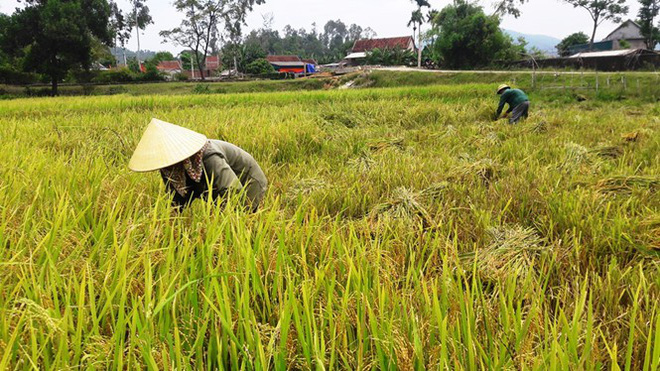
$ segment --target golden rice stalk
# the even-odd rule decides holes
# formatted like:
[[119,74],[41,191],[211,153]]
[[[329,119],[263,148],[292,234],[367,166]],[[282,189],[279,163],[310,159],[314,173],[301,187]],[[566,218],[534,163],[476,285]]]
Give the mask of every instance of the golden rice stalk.
[[545,239],[541,238],[534,229],[516,225],[509,228],[493,228],[489,230],[490,242],[486,248],[459,255],[467,270],[471,269],[476,262],[478,273],[484,280],[501,280],[513,274],[524,278],[534,270],[535,262],[544,255],[552,252],[552,248],[546,244]]
[[442,136],[440,137],[451,137],[455,135],[457,135],[458,131],[455,126],[451,125],[448,125],[445,130]]
[[429,187],[419,192],[419,196],[429,199],[434,199],[440,197],[448,187],[449,183],[445,181],[439,183],[433,184]]
[[367,153],[363,153],[358,156],[348,161],[348,166],[362,173],[365,173],[372,169],[377,162],[371,158]]
[[627,133],[622,135],[622,139],[626,142],[635,142],[640,138],[640,134],[639,131],[634,131],[636,132]]
[[653,131],[647,128],[642,128],[635,131],[628,133],[623,134],[621,137],[623,141],[627,143],[631,143],[638,142],[647,137],[651,137],[655,134],[654,133]]
[[481,180],[484,184],[488,184],[495,179],[497,172],[498,164],[493,160],[489,158],[485,158],[465,165],[461,167],[456,168],[453,173],[459,178],[464,179],[474,177]]
[[496,132],[495,132],[492,131],[487,134],[486,135],[484,138],[485,143],[489,144],[492,146],[498,145],[502,142]]
[[371,218],[377,220],[383,218],[388,218],[397,219],[410,222],[421,222],[425,229],[434,225],[433,221],[429,213],[422,205],[420,201],[420,194],[404,187],[400,187],[394,190],[394,194],[387,202],[377,205],[371,212]]
[[538,134],[545,133],[548,131],[548,125],[545,121],[541,121],[532,126],[531,129],[528,131],[530,132]]
[[624,150],[619,146],[604,146],[593,149],[589,151],[590,154],[594,154],[602,158],[609,158],[614,159],[619,157],[624,154]]
[[596,184],[596,188],[599,192],[606,193],[631,193],[636,188],[645,188],[654,191],[660,186],[660,177],[646,176],[616,176],[602,179]]
[[642,232],[643,241],[648,244],[648,247],[656,251],[660,251],[660,214],[656,214],[646,219],[640,223],[640,225]]
[[33,321],[40,322],[47,328],[51,331],[55,333],[61,333],[65,331],[64,328],[65,324],[62,323],[61,319],[54,318],[47,309],[30,299],[25,298],[18,300],[18,304],[27,312],[27,316]]
[[392,148],[402,150],[405,148],[404,143],[404,138],[395,138],[393,139],[386,139],[373,142],[368,144],[368,149],[376,153],[381,152],[387,149]]
[[569,142],[564,145],[565,151],[565,156],[563,161],[560,167],[565,169],[575,167],[583,163],[587,163],[590,161],[589,154],[589,150],[585,147],[581,145],[571,142]]
[[290,198],[295,198],[299,196],[299,195],[306,196],[318,190],[326,188],[327,184],[324,180],[315,178],[306,178],[301,180],[297,182],[288,190],[287,195]]

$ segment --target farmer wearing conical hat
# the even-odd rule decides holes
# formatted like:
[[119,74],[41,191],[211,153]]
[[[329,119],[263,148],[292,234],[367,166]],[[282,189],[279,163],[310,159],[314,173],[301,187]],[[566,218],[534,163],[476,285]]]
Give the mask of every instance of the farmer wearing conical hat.
[[224,196],[228,193],[244,190],[248,206],[255,210],[263,198],[267,188],[267,180],[261,168],[251,155],[235,145],[219,140],[210,140],[202,134],[154,118],[143,135],[128,165],[131,170],[138,172],[147,172],[159,170],[167,187],[173,194],[173,205],[177,207],[185,207],[196,198],[200,198],[208,192],[211,186],[211,197]]
[[498,119],[505,105],[508,104],[510,109],[501,117],[506,118],[511,114],[509,121],[510,124],[514,124],[524,118],[528,118],[529,106],[530,104],[528,96],[520,89],[512,89],[508,84],[501,84],[497,90],[497,94],[500,95],[500,102],[494,119]]

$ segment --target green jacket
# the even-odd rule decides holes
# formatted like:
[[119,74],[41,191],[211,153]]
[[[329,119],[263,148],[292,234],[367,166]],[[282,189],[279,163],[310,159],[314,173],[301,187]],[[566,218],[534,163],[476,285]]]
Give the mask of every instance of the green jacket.
[[185,197],[174,191],[173,204],[177,206],[185,206],[195,199],[201,197],[208,192],[208,185],[212,185],[212,197],[216,198],[232,190],[238,191],[244,188],[247,199],[256,208],[265,194],[268,183],[265,175],[256,161],[249,153],[230,143],[218,140],[209,140],[209,144],[203,155],[204,170],[202,179],[199,183],[195,182],[187,176],[186,184],[190,191]]
[[508,113],[512,112],[515,107],[524,102],[529,101],[528,97],[522,90],[518,89],[507,89],[501,95],[500,102],[497,111],[496,116],[499,117],[505,105],[508,104],[509,108],[507,112]]

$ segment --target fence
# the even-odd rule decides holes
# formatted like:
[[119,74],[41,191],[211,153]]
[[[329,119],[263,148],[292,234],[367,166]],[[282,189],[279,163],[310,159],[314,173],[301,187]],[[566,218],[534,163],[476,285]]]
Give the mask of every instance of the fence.
[[655,70],[660,69],[660,54],[651,52],[649,53],[635,53],[631,55],[619,56],[588,57],[584,58],[551,58],[535,60],[524,60],[512,62],[509,67],[528,68],[556,68],[579,69],[588,69],[602,71],[620,71]]
[[636,72],[619,73],[579,71],[539,71],[535,70],[526,75],[513,76],[511,82],[515,85],[531,91],[554,90],[561,96],[568,92],[586,94],[590,92],[597,96],[624,97],[642,97],[656,101],[660,98],[660,72]]

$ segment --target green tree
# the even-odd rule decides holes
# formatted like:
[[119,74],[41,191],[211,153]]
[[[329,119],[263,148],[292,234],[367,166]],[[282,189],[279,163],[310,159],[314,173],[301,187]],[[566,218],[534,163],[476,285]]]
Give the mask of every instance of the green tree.
[[558,53],[561,57],[565,57],[571,54],[570,48],[576,45],[586,44],[589,43],[589,37],[585,33],[581,32],[577,32],[570,35],[565,38],[558,44],[556,46]]
[[99,63],[104,66],[108,66],[115,63],[115,59],[111,52],[110,48],[107,44],[102,42],[97,38],[92,38],[91,47],[91,61]]
[[527,55],[534,58],[536,60],[549,58],[548,54],[544,51],[534,46],[530,47],[532,48],[527,49]]
[[641,32],[644,37],[647,48],[654,51],[656,45],[660,40],[660,30],[655,23],[655,18],[660,14],[660,0],[639,0],[640,8],[638,14],[638,22],[641,28]]
[[156,65],[162,61],[170,61],[175,59],[172,53],[167,51],[159,51],[149,60],[155,62]]
[[356,24],[351,24],[348,29],[348,33],[347,38],[350,41],[354,41],[360,39],[365,38],[369,39],[375,36],[375,31],[369,27],[364,28]]
[[340,20],[332,20],[327,22],[322,32],[318,32],[314,23],[309,31],[303,28],[297,29],[287,25],[281,32],[271,29],[271,22],[266,20],[262,28],[252,31],[243,38],[237,41],[229,40],[222,49],[223,63],[227,65],[234,65],[234,54],[236,55],[238,70],[244,73],[246,65],[259,58],[263,58],[267,55],[297,55],[303,58],[309,58],[317,60],[321,64],[335,62],[344,58],[356,40],[364,38],[373,38],[377,34],[369,27],[365,27],[355,24],[347,26]]
[[495,4],[495,14],[502,16],[511,15],[518,19],[521,15],[520,6],[525,4],[529,0],[498,0]]
[[179,53],[179,59],[181,60],[182,68],[188,71],[198,69],[198,63],[201,59],[201,55],[194,55],[194,51],[186,50]]
[[590,40],[590,49],[592,49],[594,44],[595,36],[598,26],[603,22],[608,20],[617,23],[621,22],[621,16],[626,15],[629,9],[625,4],[626,0],[563,0],[576,8],[579,7],[585,9],[589,14],[593,22],[592,34]]
[[423,44],[422,35],[422,31],[421,27],[424,22],[424,17],[422,9],[426,7],[430,8],[430,3],[426,0],[410,0],[417,4],[417,9],[412,12],[411,17],[408,23],[408,27],[413,26],[413,39],[415,39],[415,31],[418,30],[418,36],[417,40],[418,50],[418,55],[417,68],[421,67],[422,51],[422,42]]
[[372,38],[377,35],[370,27],[363,28],[354,24],[348,26],[339,19],[335,21],[331,20],[326,23],[322,32],[319,37],[325,47],[324,56],[318,59],[324,63],[335,62],[343,59],[351,49],[357,40],[365,38]]
[[240,25],[244,24],[248,12],[257,4],[263,4],[266,0],[175,0],[173,4],[177,11],[184,13],[184,17],[179,27],[169,30],[161,31],[160,36],[180,46],[188,48],[201,57],[198,64],[200,74],[203,80],[204,63],[209,52],[214,48],[218,38],[220,25],[224,23],[224,30],[228,32],[230,39],[236,39],[236,34],[240,35]]
[[367,53],[366,63],[371,65],[396,66],[402,65],[413,66],[417,63],[417,56],[412,51],[398,47],[396,48],[388,49],[374,49]]
[[409,21],[408,22],[407,26],[410,27],[412,26],[413,30],[413,38],[415,39],[416,32],[418,28],[418,25],[422,23],[423,21],[423,15],[422,13],[421,8],[415,10],[411,13],[411,17]]
[[51,95],[58,95],[58,83],[65,77],[70,70],[78,68],[89,69],[92,62],[92,51],[94,38],[107,45],[111,44],[111,35],[109,29],[110,8],[106,0],[25,0],[26,6],[13,14],[9,34],[13,35],[15,47],[25,50],[25,56],[23,64],[24,70],[37,72],[48,76],[51,82]]
[[125,66],[128,64],[125,46],[127,41],[130,39],[131,29],[130,25],[123,12],[119,7],[116,2],[112,1],[109,3],[110,7],[109,31],[113,40],[112,45],[115,48],[122,47],[123,60]]
[[513,46],[512,40],[503,34],[500,28],[500,21],[498,15],[486,15],[481,7],[463,0],[459,0],[447,6],[434,18],[432,32],[437,36],[434,44],[435,54],[439,59],[438,63],[450,68],[465,69],[482,67],[492,64],[495,60],[504,59],[519,58]]
[[235,44],[231,43],[227,43],[224,47],[221,54],[222,54],[223,65],[232,66],[239,72],[244,73],[251,73],[247,71],[247,66],[257,60],[265,58],[266,54],[257,43],[251,42],[247,42],[243,43],[239,43]]
[[130,0],[131,7],[131,11],[128,16],[128,22],[129,34],[130,30],[135,29],[137,40],[137,49],[136,56],[138,61],[141,61],[140,54],[140,40],[139,36],[140,30],[145,30],[149,24],[153,24],[153,20],[150,14],[150,10],[145,4],[147,0]]
[[267,54],[279,54],[281,47],[281,38],[278,31],[270,29],[262,28],[263,29],[253,30],[248,34],[243,42],[246,44],[250,43],[256,45],[261,49]]
[[261,58],[256,60],[255,60],[250,63],[246,66],[246,73],[257,75],[264,75],[276,72],[275,68],[265,59]]
[[5,45],[9,43],[10,37],[8,31],[10,28],[11,21],[11,17],[5,14],[0,13],[0,66],[8,63],[9,59],[9,54],[5,51],[8,49]]
[[170,61],[175,59],[175,58],[172,53],[171,53],[167,51],[160,51],[162,52],[157,52],[153,57],[145,61],[145,64],[147,68],[148,69],[152,67],[155,68],[160,62],[165,61]]

